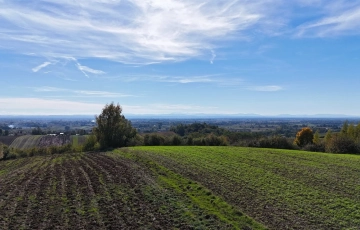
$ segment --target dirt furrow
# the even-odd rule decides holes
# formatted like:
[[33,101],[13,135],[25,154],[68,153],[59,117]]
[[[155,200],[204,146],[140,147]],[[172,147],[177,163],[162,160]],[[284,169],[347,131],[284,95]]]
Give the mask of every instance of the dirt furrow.
[[33,181],[41,175],[42,175],[44,165],[46,165],[46,161],[42,160],[28,168],[19,176],[18,180],[12,181],[7,181],[6,185],[1,185],[2,190],[0,192],[3,196],[0,201],[0,227],[2,226],[3,229],[8,229],[13,227],[11,226],[15,224],[15,225],[25,217],[22,216],[23,212],[18,210],[27,209],[27,199],[25,196],[26,190],[31,188]]
[[36,199],[33,204],[32,210],[29,217],[30,221],[29,222],[29,226],[36,226],[37,228],[44,229],[47,225],[49,217],[49,193],[51,181],[53,177],[54,172],[53,165],[48,164],[47,167],[42,169],[42,174],[40,179],[34,182],[37,184],[37,192],[35,195]]

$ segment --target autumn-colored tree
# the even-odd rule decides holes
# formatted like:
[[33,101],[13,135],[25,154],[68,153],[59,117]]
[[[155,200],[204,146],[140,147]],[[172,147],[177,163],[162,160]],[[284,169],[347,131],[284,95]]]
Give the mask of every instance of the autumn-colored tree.
[[300,147],[302,147],[308,144],[312,144],[313,142],[314,136],[313,131],[308,127],[304,127],[306,128],[303,128],[296,134],[295,143],[296,144]]

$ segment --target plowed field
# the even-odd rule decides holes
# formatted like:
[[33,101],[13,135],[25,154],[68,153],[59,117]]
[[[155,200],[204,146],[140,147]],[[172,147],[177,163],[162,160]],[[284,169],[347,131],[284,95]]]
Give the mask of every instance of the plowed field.
[[2,143],[9,146],[17,137],[15,136],[0,136],[0,143]]
[[0,229],[175,229],[263,229],[262,226],[243,214],[239,209],[230,205],[200,184],[185,178],[146,157],[140,159],[127,152],[120,154],[109,153],[105,154],[70,154],[36,157],[5,161],[0,162]]
[[27,135],[18,137],[11,143],[10,147],[20,149],[26,149],[36,147],[39,145],[40,141],[43,136],[39,135]]

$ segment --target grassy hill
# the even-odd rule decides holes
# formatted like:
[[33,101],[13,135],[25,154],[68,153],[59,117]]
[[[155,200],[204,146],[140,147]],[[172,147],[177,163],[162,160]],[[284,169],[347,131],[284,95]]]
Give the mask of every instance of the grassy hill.
[[260,229],[265,227],[273,229],[358,229],[360,222],[360,156],[350,155],[341,155],[282,150],[229,147],[136,147],[119,149],[106,153],[84,154],[69,154],[27,158],[0,162],[0,229],[43,228],[79,228],[83,226],[87,229],[121,228],[144,229],[154,228],[165,229],[179,228]]

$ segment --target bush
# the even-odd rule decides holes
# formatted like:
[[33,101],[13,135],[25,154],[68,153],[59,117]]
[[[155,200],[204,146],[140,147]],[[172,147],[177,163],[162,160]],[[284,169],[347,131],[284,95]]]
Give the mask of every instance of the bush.
[[148,134],[144,136],[144,145],[149,146],[157,146],[164,145],[165,141],[165,138],[157,134],[153,134],[149,135]]
[[175,134],[172,138],[171,143],[171,145],[176,146],[181,145],[182,144],[182,140],[180,136],[176,135]]
[[325,152],[325,145],[322,143],[318,143],[320,144],[310,144],[306,145],[301,149],[305,151],[316,152]]
[[100,145],[97,145],[97,143],[98,143],[95,135],[91,135],[87,137],[85,142],[83,146],[83,151],[92,151],[96,150],[96,147]]
[[280,136],[275,136],[271,137],[265,137],[255,141],[249,142],[248,145],[250,147],[269,148],[284,149],[297,149],[297,148],[288,138]]
[[359,147],[352,138],[349,137],[345,135],[339,134],[338,135],[334,135],[326,144],[326,152],[335,153],[359,153]]

